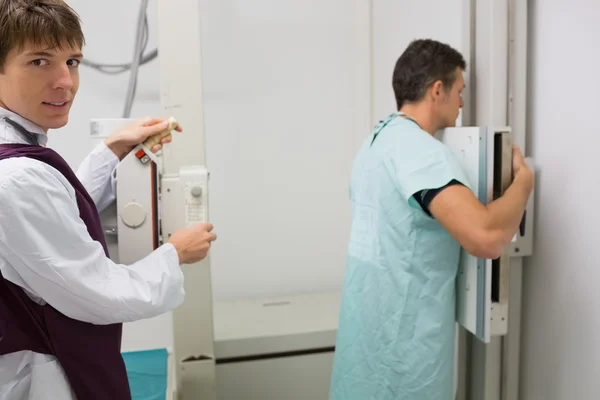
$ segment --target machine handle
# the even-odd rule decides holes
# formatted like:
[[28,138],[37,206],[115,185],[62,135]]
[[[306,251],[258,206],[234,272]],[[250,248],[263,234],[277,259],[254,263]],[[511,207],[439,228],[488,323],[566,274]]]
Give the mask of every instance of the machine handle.
[[525,210],[524,214],[521,221],[519,228],[520,236],[525,236],[526,227],[526,223],[527,211]]
[[161,132],[157,134],[150,137],[143,142],[143,145],[147,148],[151,150],[155,145],[160,144],[161,140],[166,137],[170,136],[172,131],[178,126],[178,123],[173,116],[168,119],[169,124],[167,128]]

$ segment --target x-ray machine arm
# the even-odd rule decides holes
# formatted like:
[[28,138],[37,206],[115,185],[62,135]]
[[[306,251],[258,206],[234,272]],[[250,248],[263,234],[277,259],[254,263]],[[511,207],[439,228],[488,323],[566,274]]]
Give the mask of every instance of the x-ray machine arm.
[[[204,125],[200,25],[199,0],[158,0],[158,42],[160,69],[160,97],[164,114],[175,117],[184,129],[182,133],[175,132],[176,137],[165,150],[161,193],[163,206],[162,237],[167,239],[170,233],[191,223],[204,222],[208,217],[208,176],[206,165]],[[178,397],[183,400],[200,398],[208,400],[216,400],[215,385],[215,365],[213,343],[213,309],[210,267],[210,260],[208,256],[203,262],[183,266],[186,294],[185,303],[173,311],[174,349]],[[193,206],[196,201],[201,203],[200,215]]]

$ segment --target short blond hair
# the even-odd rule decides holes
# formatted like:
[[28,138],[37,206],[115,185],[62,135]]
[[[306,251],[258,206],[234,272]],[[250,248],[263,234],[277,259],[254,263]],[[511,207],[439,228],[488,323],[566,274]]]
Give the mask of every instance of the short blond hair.
[[9,52],[16,48],[23,48],[27,43],[51,49],[62,48],[66,46],[77,48],[82,48],[86,42],[82,31],[80,17],[68,4],[61,0],[0,0],[0,70],[1,72]]

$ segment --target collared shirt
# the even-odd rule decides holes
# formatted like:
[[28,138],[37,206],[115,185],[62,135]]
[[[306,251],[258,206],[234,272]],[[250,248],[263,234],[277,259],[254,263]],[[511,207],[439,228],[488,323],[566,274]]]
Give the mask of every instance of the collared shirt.
[[[66,316],[98,325],[132,321],[149,318],[168,312],[182,303],[184,298],[183,278],[176,249],[170,244],[165,244],[143,259],[132,265],[119,265],[106,257],[101,244],[91,239],[83,222],[80,218],[74,190],[65,177],[52,167],[39,161],[27,158],[14,158],[0,161],[0,271],[5,279],[23,288],[30,298],[39,304],[49,304]],[[0,357],[0,400],[30,399],[35,400],[74,399],[65,374],[54,356],[24,351]],[[82,163],[76,174],[94,201],[100,212],[114,201],[118,159],[103,142],[95,148]],[[39,145],[46,146],[47,136],[38,126],[14,113],[0,107],[0,143],[28,143],[22,132],[3,118],[7,117],[34,135]]]

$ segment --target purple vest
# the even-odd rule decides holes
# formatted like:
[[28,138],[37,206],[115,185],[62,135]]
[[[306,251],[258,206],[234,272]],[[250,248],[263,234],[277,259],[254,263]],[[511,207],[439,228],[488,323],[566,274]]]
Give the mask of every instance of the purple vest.
[[[121,351],[122,324],[104,325],[96,325],[72,319],[64,315],[49,305],[41,306],[32,301],[20,287],[3,278],[0,273],[0,356],[27,349],[38,353],[55,355],[61,365],[77,398],[81,400],[130,400],[131,396],[127,374]],[[38,146],[14,144],[0,145],[0,160],[17,157],[27,157],[46,163],[62,173],[75,189],[79,215],[84,222],[91,237],[102,244],[108,257],[108,253],[97,209],[92,199],[65,160],[53,150]]]

